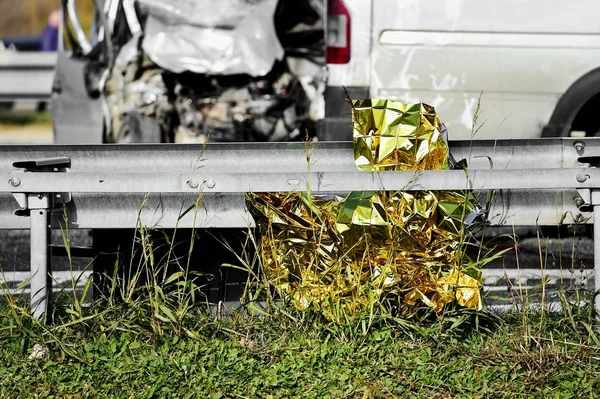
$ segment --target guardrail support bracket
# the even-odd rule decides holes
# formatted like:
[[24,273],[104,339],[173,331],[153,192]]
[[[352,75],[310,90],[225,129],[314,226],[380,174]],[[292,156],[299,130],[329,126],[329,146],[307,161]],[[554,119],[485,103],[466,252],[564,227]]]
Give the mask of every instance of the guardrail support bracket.
[[[69,202],[71,197],[69,193],[24,193],[14,192],[13,195],[20,208],[14,213],[23,216],[30,216],[30,267],[31,277],[30,281],[31,311],[34,318],[47,321],[50,313],[52,286],[51,271],[51,232],[50,217],[52,209],[57,205]],[[12,166],[25,170],[17,172],[21,177],[15,176],[9,181],[16,191],[21,184],[21,180],[26,178],[29,173],[42,172],[65,172],[70,166],[71,162],[69,158],[51,158],[29,161],[14,162]]]

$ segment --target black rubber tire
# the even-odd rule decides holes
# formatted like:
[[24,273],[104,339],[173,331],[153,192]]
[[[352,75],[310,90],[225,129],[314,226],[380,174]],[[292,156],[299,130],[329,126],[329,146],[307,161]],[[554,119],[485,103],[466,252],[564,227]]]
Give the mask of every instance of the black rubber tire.
[[126,115],[119,131],[116,141],[116,143],[162,143],[162,136],[160,127],[154,118],[135,112],[133,112]]
[[572,125],[578,114],[588,101],[589,101],[595,96],[599,94],[600,80],[600,67],[583,76],[572,85],[561,97],[553,112],[549,122],[544,128],[542,132],[542,137],[569,137]]

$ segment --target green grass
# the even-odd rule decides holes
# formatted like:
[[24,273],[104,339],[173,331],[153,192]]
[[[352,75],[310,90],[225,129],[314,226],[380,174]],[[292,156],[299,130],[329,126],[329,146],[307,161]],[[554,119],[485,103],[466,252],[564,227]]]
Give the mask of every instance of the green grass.
[[[425,307],[409,319],[372,311],[345,318],[343,323],[327,320],[321,313],[295,310],[288,301],[276,298],[260,266],[260,257],[254,251],[238,254],[237,266],[252,272],[240,309],[222,314],[202,300],[201,276],[195,273],[188,259],[175,253],[176,237],[165,237],[166,245],[154,242],[148,230],[140,226],[136,239],[139,256],[132,256],[126,272],[107,273],[109,291],[91,304],[84,303],[89,283],[81,294],[64,291],[55,300],[55,310],[47,325],[33,320],[24,303],[7,292],[0,304],[0,398],[394,398],[511,397],[590,398],[600,396],[600,326],[594,310],[591,291],[560,292],[555,302],[544,296],[543,305],[531,311],[527,295],[513,298],[514,311],[500,315],[448,306],[439,317]],[[29,358],[36,343],[46,349],[45,357]],[[69,231],[63,229],[63,242],[69,253]],[[200,193],[196,204],[182,212],[197,211],[202,197]],[[257,247],[250,234],[248,247]],[[189,255],[195,242],[191,238]]]
[[[503,315],[498,324],[486,330],[469,328],[451,329],[452,322],[434,323],[410,335],[390,323],[382,323],[365,334],[351,335],[352,325],[336,331],[313,320],[294,321],[287,317],[257,317],[239,313],[220,318],[198,315],[195,328],[184,335],[165,334],[154,338],[140,329],[129,331],[125,319],[122,327],[103,331],[95,329],[30,326],[25,334],[4,317],[0,322],[0,398],[46,397],[191,398],[219,397],[246,398],[271,397],[334,398],[441,397],[518,397],[543,396],[551,398],[596,397],[600,389],[600,350],[593,332],[573,327],[560,314],[518,313]],[[27,360],[34,342],[49,348],[46,358]]]
[[[529,309],[527,296],[514,298],[514,311],[503,315],[448,306],[447,311],[438,316],[424,308],[419,318],[402,318],[386,313],[367,312],[345,319],[344,323],[327,320],[322,314],[311,311],[297,311],[284,300],[269,296],[269,287],[260,277],[260,268],[249,284],[240,309],[228,312],[217,312],[203,300],[200,282],[185,260],[170,254],[159,256],[159,247],[145,228],[140,228],[137,238],[140,263],[131,263],[132,276],[120,275],[117,269],[110,276],[110,291],[90,305],[83,302],[90,284],[80,294],[64,291],[54,299],[55,309],[47,325],[34,320],[27,309],[27,303],[5,291],[4,300],[0,302],[0,398],[199,398],[216,397],[239,398],[398,398],[505,397],[594,398],[600,390],[600,325],[593,310],[592,293],[588,291],[560,292],[555,301],[548,297],[546,306]],[[239,253],[239,265],[255,272],[256,253]],[[42,358],[29,358],[36,343],[47,350]],[[166,275],[166,264],[180,266],[180,271]],[[63,229],[64,245],[69,248],[69,231]]]
[[[327,320],[320,312],[295,310],[286,300],[271,296],[272,291],[260,272],[260,257],[253,251],[240,253],[237,266],[253,271],[239,310],[218,313],[203,298],[199,278],[188,262],[174,253],[175,237],[167,239],[163,252],[147,229],[140,227],[136,238],[139,263],[132,261],[127,269],[132,274],[122,274],[117,268],[106,276],[110,281],[108,293],[89,305],[84,303],[91,279],[80,294],[65,290],[54,299],[55,309],[47,325],[33,320],[24,301],[6,292],[0,304],[0,398],[289,398],[397,398],[506,397],[595,398],[600,390],[600,324],[593,309],[592,293],[585,290],[559,291],[556,299],[546,297],[545,305],[531,310],[529,297],[514,297],[514,311],[501,315],[447,305],[446,311],[438,316],[424,306],[418,317],[397,317],[392,314],[367,312],[345,318],[343,323]],[[35,344],[47,349],[45,357],[29,359]],[[65,248],[70,249],[69,230],[62,229]],[[167,275],[167,264],[180,269]],[[252,235],[248,235],[248,246],[255,246]]]
[[39,124],[50,125],[52,122],[52,117],[50,111],[45,111],[37,112],[39,111],[16,110],[8,110],[0,107],[0,125],[17,126],[22,126],[34,124]]

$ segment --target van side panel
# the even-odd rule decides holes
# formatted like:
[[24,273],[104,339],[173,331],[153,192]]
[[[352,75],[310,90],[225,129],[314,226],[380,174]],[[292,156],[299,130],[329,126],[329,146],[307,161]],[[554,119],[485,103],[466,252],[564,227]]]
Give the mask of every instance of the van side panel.
[[425,102],[434,105],[441,119],[448,127],[452,139],[469,139],[472,128],[472,117],[482,91],[480,123],[486,121],[476,138],[518,138],[539,137],[544,126],[548,121],[560,96],[579,78],[600,65],[600,25],[597,20],[600,4],[590,0],[576,0],[569,2],[554,0],[505,0],[492,2],[476,0],[378,0],[373,3],[373,50],[371,60],[371,95],[398,99],[408,102]]

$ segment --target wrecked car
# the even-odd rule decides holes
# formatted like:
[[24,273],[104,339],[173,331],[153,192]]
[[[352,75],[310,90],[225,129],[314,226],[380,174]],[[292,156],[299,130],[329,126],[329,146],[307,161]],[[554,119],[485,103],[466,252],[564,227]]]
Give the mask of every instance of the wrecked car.
[[[324,105],[331,63],[347,64],[350,53],[350,20],[341,0],[149,0],[61,0],[62,20],[51,106],[56,144],[149,143],[199,143],[219,141],[283,141],[319,137],[327,111]],[[199,260],[198,266],[215,279],[204,281],[208,292],[223,292],[225,281],[233,277],[219,267],[224,263],[234,263],[231,251],[208,231],[178,232],[178,239],[187,243],[177,247],[188,248],[192,241]],[[93,247],[99,255],[93,263],[95,284],[102,292],[105,286],[104,272],[113,269],[118,260],[120,265],[133,264],[127,260],[134,255],[132,233],[124,229],[92,229]],[[336,92],[336,104],[344,116],[341,122],[350,134],[349,112],[342,93]],[[96,8],[91,25],[83,11],[93,3]],[[227,234],[247,233],[230,230]],[[172,230],[163,236],[175,236]],[[210,300],[223,300],[209,295]]]
[[60,42],[52,104],[55,143],[202,143],[210,141],[286,141],[317,137],[317,125],[324,117],[324,95],[327,77],[325,34],[327,4],[322,0],[227,0],[216,2],[209,0],[95,0],[96,10],[90,29],[84,29],[79,19],[76,0],[62,0],[64,42]]

